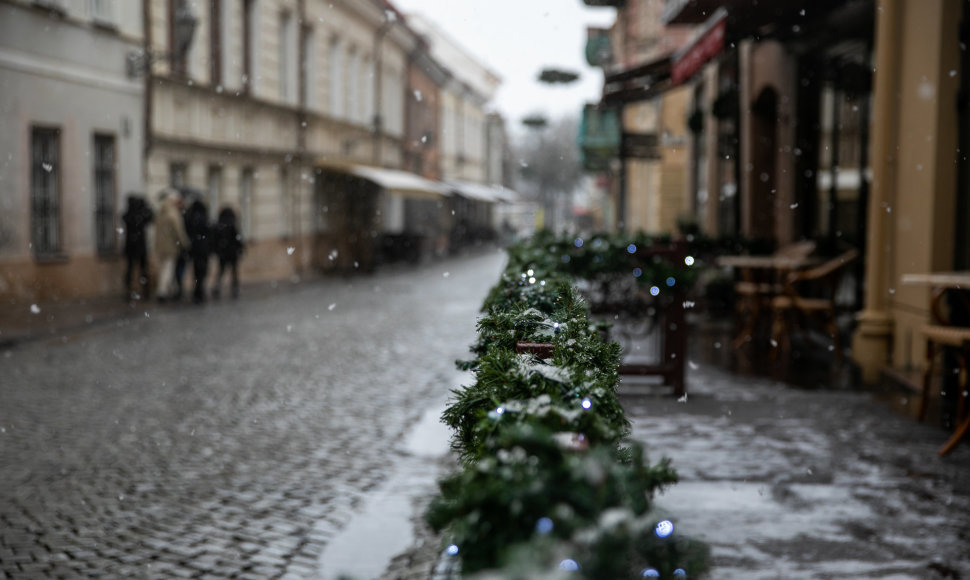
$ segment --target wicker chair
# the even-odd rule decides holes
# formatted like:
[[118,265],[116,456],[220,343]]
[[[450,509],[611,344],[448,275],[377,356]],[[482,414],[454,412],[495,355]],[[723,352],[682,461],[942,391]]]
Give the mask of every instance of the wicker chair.
[[[740,329],[733,342],[734,348],[738,348],[755,333],[761,313],[771,299],[782,292],[783,288],[782,281],[771,278],[758,277],[751,269],[741,269],[741,279],[734,284],[734,291],[736,302],[736,313]],[[771,255],[775,257],[797,260],[806,258],[816,250],[816,242],[811,240],[804,240],[781,247]],[[768,270],[767,274],[772,276],[776,273]]]
[[953,449],[970,428],[970,417],[965,417],[968,382],[968,360],[970,360],[970,327],[938,325],[927,325],[921,328],[921,333],[926,340],[926,357],[923,376],[921,398],[918,414],[920,422],[924,419],[928,402],[937,351],[937,347],[953,347],[956,351],[959,367],[958,390],[959,388],[957,415],[958,420],[962,420],[958,425],[950,439],[942,446],[938,453],[942,457]]
[[[772,338],[782,352],[789,353],[791,348],[791,334],[796,326],[808,324],[811,319],[820,319],[826,331],[832,338],[837,360],[841,362],[843,358],[840,336],[836,318],[836,295],[840,279],[846,267],[860,256],[858,250],[850,249],[840,255],[812,268],[789,273],[781,292],[771,300],[771,307],[773,311]],[[809,294],[810,289],[815,291]]]

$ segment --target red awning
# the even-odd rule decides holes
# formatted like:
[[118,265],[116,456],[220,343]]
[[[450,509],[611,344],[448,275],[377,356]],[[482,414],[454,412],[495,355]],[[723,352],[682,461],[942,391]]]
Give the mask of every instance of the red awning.
[[671,80],[674,85],[679,84],[689,79],[708,62],[724,50],[727,27],[727,11],[720,7],[707,21],[696,38],[674,56],[671,71]]
[[[706,20],[721,6],[734,4],[729,0],[666,0],[662,14],[661,19],[665,25],[680,24],[701,24]],[[750,0],[743,3],[751,8]]]

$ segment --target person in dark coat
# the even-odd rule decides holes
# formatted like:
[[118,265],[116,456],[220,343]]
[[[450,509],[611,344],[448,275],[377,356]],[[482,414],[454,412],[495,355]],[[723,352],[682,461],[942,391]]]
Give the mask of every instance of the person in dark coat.
[[[179,302],[182,300],[184,284],[183,284],[186,267],[189,260],[189,245],[187,242],[178,253],[175,259],[174,274],[175,291],[173,295],[173,300]],[[186,207],[186,200],[190,193],[183,189],[178,191],[177,198],[178,202],[177,205],[184,232]]]
[[[149,284],[146,228],[153,220],[154,214],[143,196],[135,194],[129,194],[127,198],[127,208],[122,217],[124,228],[124,250],[127,264],[124,276],[124,290],[126,298],[147,297]],[[131,291],[131,282],[136,264],[139,270],[138,286],[142,289],[140,295]]]
[[219,299],[220,295],[223,276],[227,269],[229,270],[232,297],[237,299],[239,292],[238,262],[243,250],[243,242],[237,226],[236,214],[231,207],[224,207],[220,212],[213,233],[213,248],[218,259],[219,267],[212,293],[213,298]]
[[208,211],[203,201],[196,197],[185,211],[185,229],[190,241],[189,256],[193,266],[194,279],[193,302],[199,304],[205,302],[205,290],[204,286],[207,273],[210,250],[210,244],[211,230],[208,218]]

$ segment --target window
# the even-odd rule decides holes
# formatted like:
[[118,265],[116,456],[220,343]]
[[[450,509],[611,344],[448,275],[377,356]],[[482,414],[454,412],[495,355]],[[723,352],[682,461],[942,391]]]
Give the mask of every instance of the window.
[[394,88],[392,86],[392,72],[385,64],[381,80],[380,110],[377,112],[381,117],[382,126],[383,130],[389,132],[393,121],[391,117],[391,109],[392,105],[391,100]]
[[464,152],[470,157],[474,159],[482,159],[482,134],[480,120],[475,116],[470,115],[465,118],[465,139]]
[[40,7],[51,10],[51,11],[64,16],[65,10],[64,0],[33,0],[33,4]]
[[349,70],[348,81],[348,111],[350,120],[357,122],[361,122],[362,112],[362,101],[360,95],[360,58],[359,54],[354,48],[350,48],[348,55],[348,66]]
[[240,181],[240,216],[241,232],[244,239],[251,239],[253,235],[254,222],[253,221],[253,203],[254,181],[255,175],[252,168],[246,168],[242,170]]
[[280,168],[280,200],[281,204],[280,209],[280,234],[285,239],[290,239],[293,235],[292,219],[293,217],[293,202],[292,195],[291,172],[289,167],[284,166]]
[[331,231],[332,227],[331,221],[329,218],[329,208],[331,197],[333,190],[333,184],[328,182],[321,170],[317,169],[314,176],[314,191],[313,224],[316,232],[320,233]]
[[208,185],[206,195],[206,202],[208,209],[210,220],[214,220],[218,213],[220,205],[222,202],[222,168],[214,165],[209,167],[208,180]]
[[302,92],[301,100],[304,107],[311,108],[315,103],[315,98],[316,87],[314,82],[316,77],[313,73],[315,69],[314,34],[312,27],[303,27],[301,59],[300,66],[300,85]]
[[115,137],[111,135],[94,135],[93,173],[94,191],[96,249],[99,255],[110,255],[116,251],[115,221],[117,192],[116,187],[116,148]]
[[60,172],[59,145],[60,129],[34,127],[32,131],[31,145],[32,149],[31,168],[31,241],[36,256],[47,256],[58,253],[61,249],[59,205],[60,201],[60,188],[59,178]]
[[365,59],[365,64],[364,68],[365,72],[364,95],[364,121],[373,127],[375,111],[375,67],[373,59],[369,57]]
[[184,187],[186,184],[187,167],[185,163],[181,162],[170,163],[169,174],[169,187],[176,188]]
[[172,75],[183,77],[187,75],[187,50],[182,50],[178,45],[175,26],[177,15],[190,9],[186,0],[170,0],[168,4],[169,8],[168,13],[168,32],[169,62]]
[[256,37],[257,23],[257,9],[256,0],[242,0],[243,4],[243,73],[242,84],[245,92],[252,94],[254,92],[257,70],[257,53],[256,49],[257,41]]
[[343,77],[343,62],[342,47],[337,36],[331,40],[330,51],[329,87],[330,107],[330,112],[333,117],[340,118],[344,116],[344,105],[343,92],[344,88]]
[[116,24],[115,0],[88,0],[89,13],[93,20],[99,23],[112,25]]
[[387,69],[384,75],[382,96],[383,102],[383,107],[382,117],[384,121],[384,126],[386,131],[391,134],[400,134],[403,124],[403,102],[402,89],[399,74],[393,69]]
[[222,21],[223,17],[222,0],[209,0],[209,63],[210,83],[214,86],[222,86],[222,81],[223,30]]
[[297,72],[297,52],[296,23],[292,13],[285,11],[280,14],[279,45],[279,60],[280,100],[289,103],[296,103],[298,87]]
[[444,154],[453,154],[455,147],[453,129],[453,120],[454,111],[452,103],[449,101],[444,103],[442,115],[441,134],[441,142]]

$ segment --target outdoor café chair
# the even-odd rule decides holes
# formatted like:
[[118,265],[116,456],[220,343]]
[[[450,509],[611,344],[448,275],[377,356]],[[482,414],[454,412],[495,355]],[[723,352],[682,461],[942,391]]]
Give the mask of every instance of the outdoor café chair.
[[839,330],[837,324],[837,308],[836,299],[839,283],[846,267],[858,258],[859,252],[853,248],[817,266],[789,273],[784,283],[782,291],[771,300],[771,308],[773,312],[772,339],[782,352],[791,352],[791,335],[796,326],[806,327],[813,319],[821,322],[824,329],[831,336],[837,360],[841,363],[843,356]]

